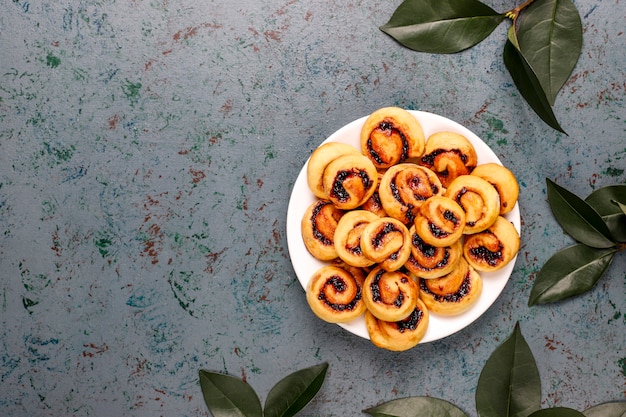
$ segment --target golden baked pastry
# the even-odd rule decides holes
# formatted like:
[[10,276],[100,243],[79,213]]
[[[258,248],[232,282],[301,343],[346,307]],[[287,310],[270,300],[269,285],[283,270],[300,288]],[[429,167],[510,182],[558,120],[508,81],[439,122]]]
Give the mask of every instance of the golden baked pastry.
[[451,199],[444,196],[434,196],[427,200],[420,208],[414,221],[415,231],[424,242],[435,247],[448,247],[461,238],[466,224],[466,216],[461,206]]
[[371,222],[380,218],[375,214],[365,210],[354,210],[345,213],[338,222],[334,235],[334,241],[335,249],[340,259],[351,266],[364,267],[371,266],[375,262],[364,255],[360,245],[362,232],[365,227]]
[[371,197],[367,200],[358,208],[369,211],[375,214],[379,217],[386,217],[387,215],[384,209],[380,200],[379,189],[380,184],[383,174],[382,172],[378,171],[378,180],[377,187]]
[[448,316],[459,314],[467,310],[476,303],[482,291],[482,279],[479,274],[467,262],[464,258],[461,258],[456,268],[449,274],[440,278],[430,279],[419,279],[420,298],[424,303],[430,312]]
[[377,318],[384,321],[397,321],[405,319],[415,307],[416,301],[419,297],[419,291],[416,283],[407,275],[399,271],[386,271],[380,267],[375,267],[367,276],[363,285],[363,297],[367,310]]
[[496,163],[487,163],[479,165],[473,170],[471,174],[482,178],[494,186],[498,193],[500,198],[500,214],[502,215],[511,211],[514,207],[518,199],[519,193],[519,185],[513,173],[507,168]]
[[362,277],[363,282],[365,278],[370,271],[370,268],[366,267],[356,267],[348,264],[340,258],[332,259],[329,264],[332,266],[338,267],[343,269],[356,276]]
[[477,164],[477,154],[475,149],[471,142],[464,136],[460,134],[452,132],[442,131],[433,134],[427,139],[423,155],[420,159],[420,164],[429,168],[437,174],[443,186],[447,187],[457,176],[470,174]]
[[373,344],[378,347],[393,351],[405,351],[417,345],[423,338],[427,330],[429,321],[429,313],[426,307],[422,301],[417,298],[415,307],[408,317],[401,320],[392,322],[383,321],[378,319],[367,310],[365,316],[366,327]]
[[369,223],[363,230],[361,236],[361,248],[366,257],[372,260],[385,270],[390,271],[396,270],[402,267],[407,260],[410,254],[410,238],[409,231],[403,223],[396,219],[389,217],[383,217]]
[[456,178],[449,186],[444,195],[458,203],[465,213],[465,228],[463,233],[468,234],[476,233],[484,230],[493,224],[499,215],[500,209],[500,199],[498,193],[494,187],[485,180],[477,176],[469,175],[465,175]]
[[379,188],[379,193],[382,205],[385,211],[388,215],[397,219],[406,224],[412,223],[419,208],[427,199],[435,195],[442,195],[444,190],[440,181],[436,174],[428,168],[412,163],[403,163],[390,167],[383,175],[380,181]]
[[352,320],[361,315],[365,312],[366,307],[363,301],[363,287],[364,279],[363,275],[355,274],[344,269],[334,266],[324,266],[314,273],[311,277],[307,285],[306,292],[306,300],[313,312],[321,319],[327,322],[334,323],[344,323]]
[[378,182],[378,173],[372,162],[363,155],[355,155],[349,154],[340,156],[329,163],[324,171],[323,178],[323,186],[325,191],[328,195],[328,199],[337,207],[343,210],[349,210],[357,208],[370,198],[377,188]]
[[344,211],[338,209],[329,200],[317,200],[306,209],[301,222],[301,226],[303,241],[307,249],[312,256],[319,260],[325,261],[334,259],[338,257],[334,244],[334,235],[339,219],[343,216]]
[[310,189],[316,197],[323,199],[328,199],[328,195],[324,189],[323,180],[324,171],[330,162],[342,155],[349,154],[360,155],[360,151],[355,147],[348,144],[337,142],[328,142],[321,145],[313,151],[308,161],[307,168],[307,182]]
[[376,190],[369,199],[364,202],[360,207],[360,209],[365,210],[371,212],[375,214],[379,217],[387,217],[387,214],[384,209],[380,200],[380,196],[378,190]]
[[463,255],[463,250],[460,238],[450,246],[442,247],[435,247],[424,242],[415,231],[415,225],[410,229],[411,241],[411,254],[408,260],[404,265],[407,270],[416,277],[429,279],[441,277],[451,272],[457,265],[460,259]]
[[469,264],[477,270],[490,272],[500,270],[506,265],[515,257],[519,250],[520,244],[520,237],[516,229],[512,223],[500,215],[492,226],[484,231],[466,237],[463,246],[463,253]]
[[371,160],[377,168],[388,168],[409,158],[416,158],[422,155],[425,140],[423,131],[420,123],[409,111],[396,107],[384,107],[373,112],[365,121],[360,134],[361,152]]

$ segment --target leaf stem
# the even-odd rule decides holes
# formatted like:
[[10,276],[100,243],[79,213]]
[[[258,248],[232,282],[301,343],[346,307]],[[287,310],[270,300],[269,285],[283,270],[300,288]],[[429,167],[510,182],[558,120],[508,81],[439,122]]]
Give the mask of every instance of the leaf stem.
[[526,0],[524,3],[506,12],[505,15],[508,18],[514,21],[516,20],[519,15],[520,12],[534,2],[534,0]]

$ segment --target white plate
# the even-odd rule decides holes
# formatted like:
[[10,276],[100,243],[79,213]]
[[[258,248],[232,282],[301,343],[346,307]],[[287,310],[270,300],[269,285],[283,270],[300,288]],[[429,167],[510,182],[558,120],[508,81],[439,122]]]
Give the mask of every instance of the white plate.
[[[307,161],[296,179],[289,202],[287,216],[287,238],[288,248],[293,267],[303,288],[305,288],[310,277],[314,272],[327,264],[312,257],[304,245],[301,233],[301,220],[306,209],[317,199],[309,189],[307,182]],[[483,282],[483,291],[478,301],[467,311],[457,316],[447,317],[431,313],[428,329],[421,343],[435,341],[453,334],[469,325],[480,317],[496,300],[504,288],[512,272],[516,259],[514,259],[499,271],[491,273],[480,272]],[[494,152],[475,134],[461,125],[444,117],[423,111],[409,111],[420,121],[426,138],[437,131],[452,131],[463,135],[469,139],[475,148],[478,156],[478,165],[493,162],[503,165]],[[360,132],[367,115],[346,125],[327,138],[324,142],[342,142],[360,148]],[[358,336],[369,339],[363,315],[351,322],[338,325]],[[519,206],[517,203],[513,210],[505,216],[520,233],[520,219]]]

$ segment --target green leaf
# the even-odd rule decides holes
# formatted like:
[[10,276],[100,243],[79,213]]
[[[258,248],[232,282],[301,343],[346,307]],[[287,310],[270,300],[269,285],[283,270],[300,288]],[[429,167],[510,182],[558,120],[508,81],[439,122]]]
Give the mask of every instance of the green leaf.
[[600,188],[591,193],[585,200],[591,206],[599,213],[610,231],[613,238],[619,242],[626,242],[626,213],[624,204],[626,204],[626,185],[613,185]]
[[231,376],[204,370],[199,370],[199,376],[201,388],[205,402],[211,413],[214,417],[262,417],[263,415],[261,404],[257,395],[250,385],[239,379]]
[[549,103],[553,106],[559,91],[571,74],[579,58],[582,47],[582,24],[577,10],[572,0],[537,0],[521,12],[517,21],[517,37],[522,55],[524,56],[537,76]]
[[583,414],[587,417],[626,417],[626,401],[621,401],[619,402],[609,402],[597,405],[590,408],[584,411]]
[[308,404],[315,396],[323,384],[328,366],[327,362],[319,365],[297,371],[287,376],[277,383],[270,391],[266,400],[264,414],[267,417],[288,417],[293,416]]
[[595,249],[582,244],[577,244],[555,253],[544,265],[538,273],[530,293],[528,306],[558,301],[581,294],[591,289],[609,266],[617,248],[603,249]]
[[547,124],[554,129],[564,133],[566,133],[559,124],[536,76],[531,68],[514,44],[515,38],[514,31],[509,30],[509,39],[505,44],[503,56],[505,65],[511,76],[517,88],[523,97],[537,115]]
[[408,397],[390,401],[362,411],[375,417],[467,417],[467,415],[456,406],[444,400],[430,397]]
[[[603,221],[604,221],[611,233],[614,239],[618,242],[626,242],[626,214],[619,213],[612,215],[602,216]],[[626,208],[626,207],[620,203],[621,208]]]
[[477,0],[405,0],[396,10],[388,22],[379,28],[406,47],[417,51],[442,54],[455,53],[471,47],[483,40],[500,24],[505,17],[484,4]]
[[508,30],[507,33],[507,37],[508,39],[517,50],[519,51],[519,43],[517,39],[517,35],[515,30],[515,26],[511,25]]
[[487,361],[480,375],[476,391],[476,406],[479,417],[526,417],[531,413],[540,408],[541,398],[541,383],[538,370],[532,353],[521,333],[518,322],[513,332],[492,354]]
[[576,410],[570,408],[562,407],[553,407],[555,408],[550,408],[539,410],[531,414],[529,417],[586,417],[582,413]]
[[621,203],[626,204],[626,185],[612,185],[608,186],[602,187],[592,192],[585,200],[590,205],[602,216],[617,214],[621,214],[622,211],[617,203]]
[[574,194],[550,180],[546,178],[548,200],[554,216],[565,232],[580,243],[596,248],[608,248],[615,245],[611,235],[610,231],[598,213],[587,203]]

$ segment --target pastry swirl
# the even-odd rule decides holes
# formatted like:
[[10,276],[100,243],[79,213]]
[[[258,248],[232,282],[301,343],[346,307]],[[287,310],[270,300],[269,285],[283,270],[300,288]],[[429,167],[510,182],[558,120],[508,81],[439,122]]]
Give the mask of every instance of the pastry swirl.
[[344,210],[350,210],[358,207],[370,198],[377,188],[378,182],[378,172],[370,160],[362,155],[342,155],[328,164],[324,171],[323,180],[324,191],[328,194],[328,199],[338,208]]
[[451,245],[455,242],[460,239],[466,226],[466,215],[462,208],[450,198],[443,196],[434,196],[427,200],[420,208],[414,223],[415,227],[415,231],[424,242],[435,247],[446,247]]
[[419,208],[427,199],[435,195],[442,195],[444,190],[440,181],[436,174],[428,168],[411,163],[403,163],[391,167],[385,172],[381,179],[379,186],[379,193],[382,205],[385,211],[388,215],[397,219],[406,224],[412,223]]
[[514,208],[519,196],[519,185],[513,173],[507,168],[501,165],[494,163],[488,163],[479,165],[473,170],[471,174],[482,178],[494,186],[500,197],[500,214],[502,215],[508,213]]
[[468,234],[476,233],[484,230],[490,226],[497,219],[500,209],[500,199],[498,193],[494,187],[485,180],[477,176],[469,175],[465,175],[459,177],[452,182],[447,189],[444,195],[452,199],[462,208],[465,213],[466,223],[463,233]]
[[307,166],[307,183],[310,189],[316,197],[323,199],[328,199],[328,194],[324,189],[323,179],[324,171],[329,163],[340,156],[347,154],[360,155],[360,151],[352,145],[339,142],[328,142],[321,145],[311,153]]
[[384,210],[382,203],[380,199],[379,190],[380,184],[383,174],[384,173],[378,172],[378,182],[377,187],[371,197],[367,200],[358,208],[369,211],[375,214],[379,217],[387,217],[387,213]]
[[365,210],[371,212],[375,214],[379,217],[386,217],[388,216],[383,207],[378,190],[376,190],[369,199],[364,202],[360,207],[360,209]]
[[344,211],[338,209],[329,200],[317,200],[306,209],[301,222],[301,226],[303,241],[307,249],[312,256],[319,260],[325,261],[334,259],[338,257],[334,244],[334,235],[339,219],[343,216]]
[[411,254],[408,261],[404,265],[406,269],[416,277],[429,279],[441,277],[453,271],[456,267],[463,253],[463,248],[459,239],[450,246],[442,247],[435,247],[424,242],[415,231],[415,225],[410,229],[411,241]]
[[477,154],[475,149],[471,142],[464,136],[457,133],[444,131],[432,134],[427,140],[425,146],[424,153],[420,160],[420,164],[429,168],[436,173],[444,187],[447,187],[457,176],[470,174],[477,164]]
[[356,276],[362,278],[361,281],[364,281],[366,276],[369,272],[369,269],[366,267],[359,267],[353,266],[348,264],[340,258],[336,258],[330,262],[330,265],[343,269]]
[[378,319],[391,322],[405,319],[411,312],[414,309],[416,301],[419,297],[419,291],[416,283],[407,275],[399,271],[386,271],[380,267],[375,267],[367,276],[363,285],[363,297],[367,310]]
[[425,138],[421,125],[417,119],[408,111],[397,107],[384,107],[373,112],[365,121],[360,134],[361,152],[371,160],[377,168],[382,169],[388,168],[409,158],[415,158],[421,156],[424,149]]
[[482,279],[478,273],[470,266],[464,258],[461,258],[456,268],[449,274],[439,278],[431,279],[419,279],[420,298],[431,312],[447,316],[459,314],[467,310],[476,303],[482,291]]
[[363,230],[361,236],[361,248],[366,257],[379,264],[379,266],[388,271],[393,271],[398,269],[406,263],[410,254],[410,238],[409,231],[403,223],[396,219],[389,217],[383,217],[369,223]]
[[365,316],[366,327],[373,344],[378,347],[393,351],[405,351],[417,345],[423,338],[427,330],[429,322],[429,314],[428,310],[422,301],[417,298],[415,308],[407,317],[399,321],[389,322],[378,319],[367,310]]
[[490,272],[500,270],[514,258],[519,250],[520,244],[520,237],[516,229],[513,224],[500,215],[495,222],[486,230],[466,237],[463,246],[463,251],[465,258],[470,265],[477,270]]
[[364,255],[360,245],[363,229],[371,222],[380,218],[375,214],[365,210],[354,210],[346,213],[342,216],[337,225],[334,236],[334,243],[335,249],[340,259],[351,266],[362,267],[371,266],[375,262]]
[[324,266],[314,273],[309,280],[306,290],[306,300],[313,312],[321,319],[327,322],[334,323],[344,323],[352,320],[361,315],[365,312],[366,307],[363,301],[363,275],[354,274],[342,268],[334,266]]

